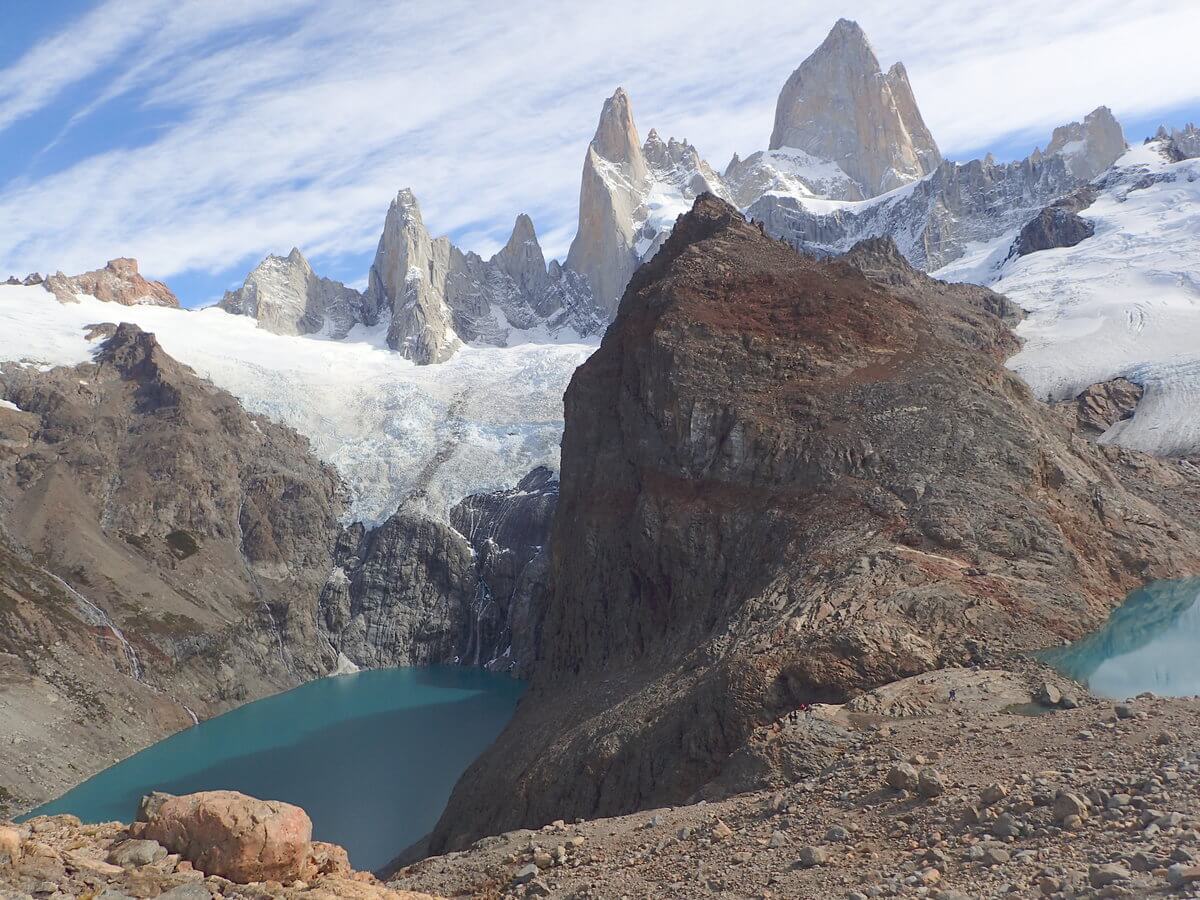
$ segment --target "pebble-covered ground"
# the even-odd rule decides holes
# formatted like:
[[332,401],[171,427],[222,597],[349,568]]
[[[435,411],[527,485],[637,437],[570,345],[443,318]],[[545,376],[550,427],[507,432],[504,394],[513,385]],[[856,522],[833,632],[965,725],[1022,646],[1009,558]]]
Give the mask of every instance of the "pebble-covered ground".
[[930,898],[1200,896],[1200,700],[1164,700],[1145,697],[1122,704],[1090,699],[1065,701],[1078,707],[1030,715],[968,704],[907,718],[860,717],[852,747],[823,775],[779,790],[738,795],[730,799],[573,824],[559,823],[484,839],[467,852],[427,859],[400,872],[391,885],[459,897],[660,898],[664,897],[815,898],[926,897]]

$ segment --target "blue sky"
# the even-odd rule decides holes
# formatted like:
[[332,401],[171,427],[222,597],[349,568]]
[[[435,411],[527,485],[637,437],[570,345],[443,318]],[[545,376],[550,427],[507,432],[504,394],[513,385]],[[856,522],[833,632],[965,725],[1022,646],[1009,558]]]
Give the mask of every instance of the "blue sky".
[[739,2],[473,3],[381,3],[344,0],[57,0],[53,3],[0,1],[0,273],[90,269],[117,255],[137,256],[146,275],[166,279],[189,305],[215,299],[267,253],[301,247],[320,273],[355,284],[364,279],[389,201],[402,186],[415,189],[430,229],[487,255],[503,243],[517,213],[530,212],[549,256],[563,255],[574,231],[581,161],[603,99],[619,84],[630,92],[639,129],[690,139],[714,166],[766,146],[779,86],[841,15],[857,19],[866,29],[884,66],[904,60],[926,120],[947,157],[966,159],[990,150],[1002,159],[1019,158],[1047,140],[1051,128],[1107,103],[1136,142],[1160,124],[1200,120],[1200,86],[1192,44],[1200,29],[1200,5],[1179,0],[1101,0],[1052,8],[1040,0],[929,2]]

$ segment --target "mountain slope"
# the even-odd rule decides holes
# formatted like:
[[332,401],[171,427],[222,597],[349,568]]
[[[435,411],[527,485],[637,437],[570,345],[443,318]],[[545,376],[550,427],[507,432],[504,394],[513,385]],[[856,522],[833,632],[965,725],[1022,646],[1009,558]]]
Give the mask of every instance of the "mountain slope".
[[635,275],[600,349],[577,371],[567,392],[561,491],[552,537],[551,595],[530,691],[504,735],[461,780],[432,839],[433,851],[462,846],[484,833],[681,802],[719,777],[756,727],[812,701],[838,701],[880,684],[933,668],[1046,645],[1093,627],[1131,586],[1200,565],[1200,481],[1195,470],[1095,446],[1037,400],[1002,363],[1017,343],[997,314],[1008,309],[987,291],[942,285],[911,269],[895,251],[865,253],[870,279],[846,262],[820,263],[798,255],[708,195],[680,220],[660,253]]
[[[0,535],[0,615],[4,620],[0,709],[10,739],[0,743],[0,784],[27,801],[44,799],[114,760],[187,724],[191,713],[206,716],[330,671],[337,654],[319,640],[316,618],[317,596],[331,566],[331,548],[343,502],[337,476],[311,455],[306,441],[289,429],[245,412],[233,397],[202,380],[164,353],[153,336],[127,324],[94,327],[95,358],[76,365],[44,369],[7,362],[0,370]],[[16,763],[36,759],[36,769]]]
[[1126,153],[1112,170],[1094,183],[1089,203],[1076,212],[1094,233],[1072,245],[1002,259],[998,266],[955,266],[938,274],[988,283],[1030,312],[1018,331],[1026,344],[1011,361],[1012,368],[1042,397],[1052,400],[1072,399],[1091,384],[1126,377],[1146,390],[1133,417],[1113,425],[1099,440],[1163,455],[1189,455],[1200,451],[1200,262],[1200,160],[1169,161],[1164,143],[1156,141]]

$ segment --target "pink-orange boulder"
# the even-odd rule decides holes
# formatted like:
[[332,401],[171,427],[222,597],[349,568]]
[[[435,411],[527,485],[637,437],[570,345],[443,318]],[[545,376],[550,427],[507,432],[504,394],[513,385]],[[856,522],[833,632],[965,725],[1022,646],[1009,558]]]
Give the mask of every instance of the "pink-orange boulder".
[[312,822],[302,808],[282,802],[259,800],[234,791],[210,791],[175,797],[155,795],[153,804],[143,803],[145,826],[142,832],[145,838],[157,841],[173,853],[177,853],[207,875],[218,875],[238,884],[271,880],[286,883],[302,879],[308,867],[312,832]]

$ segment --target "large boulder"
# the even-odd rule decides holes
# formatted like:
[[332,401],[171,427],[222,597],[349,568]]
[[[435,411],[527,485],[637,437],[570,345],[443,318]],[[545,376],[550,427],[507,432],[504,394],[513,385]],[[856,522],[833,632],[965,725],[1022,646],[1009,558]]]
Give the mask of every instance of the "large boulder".
[[312,822],[302,808],[284,802],[259,800],[234,791],[211,791],[163,799],[146,810],[147,820],[140,832],[145,839],[157,841],[172,852],[179,854],[197,869],[209,875],[217,875],[238,883],[272,880],[287,883],[301,879],[306,872],[312,838]]

